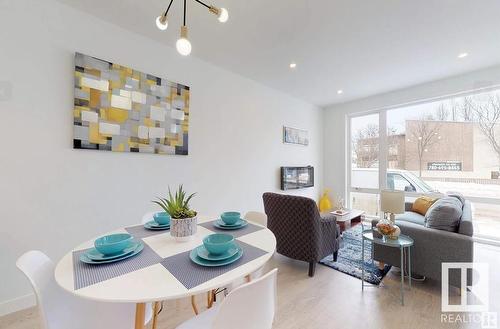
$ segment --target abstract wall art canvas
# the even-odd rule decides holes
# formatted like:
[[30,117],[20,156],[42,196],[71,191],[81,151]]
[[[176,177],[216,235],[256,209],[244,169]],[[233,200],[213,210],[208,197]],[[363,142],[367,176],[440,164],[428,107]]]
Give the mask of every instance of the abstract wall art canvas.
[[308,131],[289,127],[284,126],[283,129],[283,142],[287,144],[295,144],[306,145],[306,146],[309,144]]
[[187,155],[188,151],[189,111],[190,87],[176,83],[117,64],[82,54],[76,52],[74,78],[75,78],[74,105],[73,115],[74,119],[74,133],[73,144],[75,149],[86,149],[122,152]]

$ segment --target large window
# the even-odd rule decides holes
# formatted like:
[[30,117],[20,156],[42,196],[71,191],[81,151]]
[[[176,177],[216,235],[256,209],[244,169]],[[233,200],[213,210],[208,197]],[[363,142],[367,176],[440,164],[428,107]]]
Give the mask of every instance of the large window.
[[379,212],[378,208],[379,180],[379,155],[380,151],[379,146],[379,124],[380,118],[378,113],[355,117],[350,120],[351,156],[352,160],[350,164],[349,204],[354,208],[363,209],[368,215],[377,216]]
[[387,188],[405,191],[409,197],[439,192],[457,191],[465,195],[473,204],[475,231],[478,236],[500,239],[500,91],[489,91],[464,96],[449,98],[403,107],[377,111],[363,116],[354,116],[349,119],[350,137],[350,162],[351,174],[348,183],[349,200],[351,207],[365,209],[369,214],[378,215],[378,193],[380,189]]

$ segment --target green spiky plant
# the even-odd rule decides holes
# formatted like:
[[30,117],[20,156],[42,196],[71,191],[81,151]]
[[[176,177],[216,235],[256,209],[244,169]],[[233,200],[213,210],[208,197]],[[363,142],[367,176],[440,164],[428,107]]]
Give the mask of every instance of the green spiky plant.
[[182,219],[195,217],[198,213],[195,211],[190,209],[189,203],[192,198],[196,193],[186,196],[186,193],[183,189],[183,185],[180,185],[173,196],[169,186],[168,191],[168,198],[163,198],[157,197],[158,200],[151,201],[158,205],[174,219]]

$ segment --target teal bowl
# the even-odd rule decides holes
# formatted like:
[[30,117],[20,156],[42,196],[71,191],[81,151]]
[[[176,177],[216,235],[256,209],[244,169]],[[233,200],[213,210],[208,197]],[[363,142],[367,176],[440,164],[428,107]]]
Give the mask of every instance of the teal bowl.
[[121,252],[129,246],[133,238],[130,234],[124,233],[120,233],[118,234],[114,234],[101,237],[95,240],[94,245],[97,250],[101,253],[105,255],[110,255],[117,254]]
[[160,213],[155,213],[153,216],[154,221],[160,225],[166,225],[170,223],[170,220],[171,216],[166,212],[158,212]]
[[226,253],[234,244],[234,237],[229,234],[216,233],[206,236],[203,240],[203,244],[209,253],[215,255],[220,255]]
[[220,215],[221,219],[224,223],[228,225],[232,225],[239,221],[240,219],[241,214],[239,212],[235,212],[231,211],[232,212],[225,212]]

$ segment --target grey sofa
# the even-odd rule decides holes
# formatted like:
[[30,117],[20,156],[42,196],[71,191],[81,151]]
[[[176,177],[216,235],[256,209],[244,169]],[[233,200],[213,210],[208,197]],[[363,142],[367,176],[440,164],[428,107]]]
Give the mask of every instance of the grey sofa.
[[313,277],[315,273],[316,263],[325,257],[329,254],[333,254],[334,261],[336,261],[340,242],[340,230],[336,222],[336,217],[332,214],[320,214],[314,200],[305,197],[279,194],[273,193],[264,193],[263,197],[265,212],[268,217],[267,227],[274,233],[277,241],[276,251],[285,256],[298,260],[304,261],[309,263],[309,276]]
[[[402,233],[413,238],[414,242],[411,252],[412,273],[424,276],[430,279],[441,281],[441,264],[444,262],[473,262],[473,229],[471,205],[469,201],[465,200],[462,210],[462,215],[457,232],[451,232],[425,227],[424,216],[411,211],[412,203],[408,202],[405,204],[406,212],[396,216],[396,223],[400,228]],[[400,256],[398,248],[392,248],[379,245],[374,245],[373,252],[373,258],[378,261],[388,264],[400,267]],[[449,276],[450,285],[460,288],[461,280],[459,271],[450,271]],[[373,228],[377,224],[378,220],[372,220]],[[468,276],[469,285],[472,277]]]

